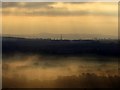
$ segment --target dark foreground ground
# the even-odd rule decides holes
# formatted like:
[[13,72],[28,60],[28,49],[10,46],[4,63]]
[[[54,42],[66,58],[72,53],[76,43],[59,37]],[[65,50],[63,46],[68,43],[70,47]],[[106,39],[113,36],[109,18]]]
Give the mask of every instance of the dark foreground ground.
[[20,78],[16,79],[4,78],[3,76],[3,88],[115,88],[119,87],[120,80],[120,76],[98,76],[94,74],[86,73],[87,74],[83,74],[79,76],[71,76],[59,77],[59,78],[55,80],[47,81],[32,80],[30,81],[31,80],[28,81],[24,79]]

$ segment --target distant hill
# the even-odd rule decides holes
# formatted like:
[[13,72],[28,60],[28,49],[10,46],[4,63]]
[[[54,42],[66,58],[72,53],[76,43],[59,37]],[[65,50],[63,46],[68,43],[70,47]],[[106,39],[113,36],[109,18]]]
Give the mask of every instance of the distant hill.
[[62,39],[78,40],[79,39],[115,39],[119,38],[116,36],[108,35],[94,34],[60,34],[46,33],[38,33],[40,34],[26,35],[8,35],[6,34],[2,36],[7,37],[15,37],[28,38],[38,38],[49,39],[47,38],[52,39],[61,39],[62,36]]

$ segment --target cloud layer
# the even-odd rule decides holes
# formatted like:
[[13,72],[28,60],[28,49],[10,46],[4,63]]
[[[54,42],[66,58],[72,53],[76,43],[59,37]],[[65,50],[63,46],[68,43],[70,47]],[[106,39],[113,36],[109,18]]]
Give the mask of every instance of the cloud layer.
[[56,2],[4,2],[2,3],[3,11],[3,15],[38,15],[36,16],[42,15],[59,16],[60,14],[60,16],[64,15],[62,16],[69,15],[77,15],[75,16],[84,15],[101,15],[116,16],[117,14],[117,3],[84,3],[70,2],[72,3],[65,2],[67,3],[59,2],[54,3]]

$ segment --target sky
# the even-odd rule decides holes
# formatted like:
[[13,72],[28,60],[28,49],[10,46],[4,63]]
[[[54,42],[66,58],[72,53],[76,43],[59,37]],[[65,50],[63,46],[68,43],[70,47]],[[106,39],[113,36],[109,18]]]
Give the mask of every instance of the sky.
[[2,15],[2,26],[3,30],[2,32],[3,34],[12,35],[33,35],[43,33],[65,34],[98,34],[105,35],[118,36],[118,3],[112,2],[80,2],[82,3],[78,2],[3,2],[2,5]]

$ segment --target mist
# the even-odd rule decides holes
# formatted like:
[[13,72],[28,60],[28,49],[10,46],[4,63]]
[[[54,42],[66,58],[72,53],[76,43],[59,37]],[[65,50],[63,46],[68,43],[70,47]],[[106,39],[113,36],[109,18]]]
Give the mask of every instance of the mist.
[[[17,54],[10,57],[4,57],[3,60],[3,81],[9,82],[9,80],[20,80],[18,81],[24,80],[28,82],[37,80],[37,81],[41,82],[50,81],[54,81],[60,78],[61,77],[78,76],[82,75],[86,73],[94,74],[98,76],[113,76],[118,75],[118,65],[117,58],[99,58],[99,59],[95,57],[66,57],[52,56],[34,55],[27,55]],[[108,59],[111,61],[107,61],[105,62],[101,59]],[[4,85],[7,85],[7,83],[3,83]],[[21,86],[22,88],[22,85],[18,85]],[[43,85],[46,86],[48,85]],[[13,87],[15,86],[10,86]],[[13,83],[15,83],[14,81]]]

